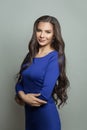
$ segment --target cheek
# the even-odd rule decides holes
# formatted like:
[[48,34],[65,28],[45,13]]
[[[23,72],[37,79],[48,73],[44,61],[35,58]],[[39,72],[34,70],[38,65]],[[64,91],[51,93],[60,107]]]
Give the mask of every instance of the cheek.
[[36,38],[40,37],[39,36],[38,32],[37,34],[36,32]]
[[48,37],[49,40],[53,40],[53,35],[51,35],[49,36]]

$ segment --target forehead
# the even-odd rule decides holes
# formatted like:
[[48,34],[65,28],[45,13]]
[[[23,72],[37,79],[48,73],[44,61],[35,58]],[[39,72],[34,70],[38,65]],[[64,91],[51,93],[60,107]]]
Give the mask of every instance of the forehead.
[[53,30],[53,25],[49,22],[39,22],[37,26],[37,28],[43,29],[46,30]]

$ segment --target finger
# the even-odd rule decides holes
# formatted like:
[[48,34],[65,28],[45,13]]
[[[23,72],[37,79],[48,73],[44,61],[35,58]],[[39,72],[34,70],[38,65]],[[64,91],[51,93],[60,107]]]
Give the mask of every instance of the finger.
[[36,103],[32,103],[31,106],[41,106],[41,104],[37,102]]
[[41,95],[40,93],[37,93],[33,94],[35,97],[37,97]]
[[34,106],[40,106],[41,104],[36,103],[34,104],[32,105]]
[[47,102],[43,100],[36,98],[35,97],[35,101],[39,102],[40,103],[46,104]]

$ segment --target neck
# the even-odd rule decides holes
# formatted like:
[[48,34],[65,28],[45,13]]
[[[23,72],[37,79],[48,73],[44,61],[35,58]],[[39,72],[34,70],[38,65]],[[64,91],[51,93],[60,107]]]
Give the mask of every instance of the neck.
[[52,50],[55,50],[49,46],[44,46],[46,47],[40,47],[39,50],[38,54],[44,53],[48,53],[49,52]]

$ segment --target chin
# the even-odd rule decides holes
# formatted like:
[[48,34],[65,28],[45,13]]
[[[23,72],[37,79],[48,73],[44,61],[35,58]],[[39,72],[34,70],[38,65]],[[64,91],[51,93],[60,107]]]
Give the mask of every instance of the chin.
[[48,45],[44,43],[40,43],[39,41],[39,46],[45,46]]

